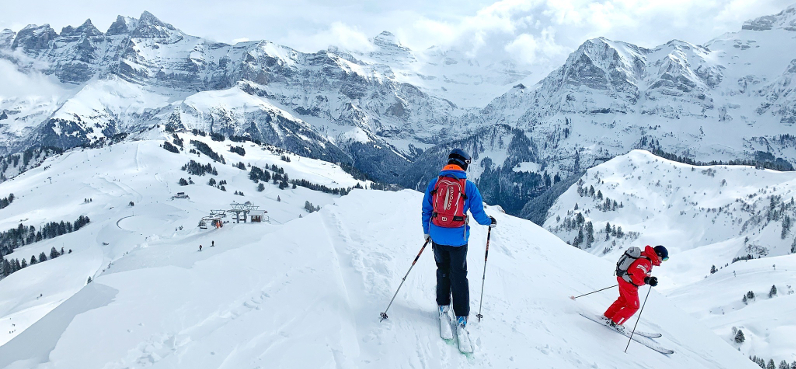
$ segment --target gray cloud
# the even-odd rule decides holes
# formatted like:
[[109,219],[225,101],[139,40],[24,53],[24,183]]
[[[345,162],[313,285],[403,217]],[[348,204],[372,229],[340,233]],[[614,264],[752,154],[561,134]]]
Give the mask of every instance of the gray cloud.
[[58,82],[52,81],[50,77],[41,74],[37,72],[23,73],[16,68],[10,61],[0,58],[0,101],[3,97],[10,98],[20,98],[36,96],[45,97],[59,96],[65,93],[65,91]]

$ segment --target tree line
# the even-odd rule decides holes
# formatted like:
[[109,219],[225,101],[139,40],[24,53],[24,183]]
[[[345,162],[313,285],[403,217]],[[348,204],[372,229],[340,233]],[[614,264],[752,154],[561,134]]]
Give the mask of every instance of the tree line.
[[81,215],[75,222],[52,222],[45,224],[42,228],[38,230],[33,226],[27,226],[20,223],[19,226],[0,233],[0,256],[11,254],[16,248],[44,240],[54,238],[58,236],[76,231],[88,224],[90,221],[89,217]]
[[[31,255],[29,264],[26,258],[22,258],[21,263],[19,259],[7,259],[0,255],[0,278],[5,278],[17,271],[26,268],[28,265],[33,265],[47,261],[48,259],[47,255],[42,251],[37,258],[36,255]],[[63,247],[61,248],[60,253],[55,247],[51,247],[49,259],[54,259],[66,253]],[[72,253],[71,248],[68,253]]]

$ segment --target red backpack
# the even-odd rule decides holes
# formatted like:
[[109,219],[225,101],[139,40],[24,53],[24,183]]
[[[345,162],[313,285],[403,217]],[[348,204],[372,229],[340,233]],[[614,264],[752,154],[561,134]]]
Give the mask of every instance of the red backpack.
[[432,223],[437,226],[445,228],[458,228],[466,225],[466,216],[464,213],[466,179],[459,179],[447,176],[440,176],[437,183],[431,193],[433,206]]

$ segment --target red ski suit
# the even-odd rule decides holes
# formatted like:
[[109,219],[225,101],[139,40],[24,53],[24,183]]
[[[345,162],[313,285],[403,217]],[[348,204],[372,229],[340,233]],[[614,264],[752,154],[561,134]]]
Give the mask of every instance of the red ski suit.
[[618,285],[620,294],[619,298],[605,311],[604,316],[610,319],[617,324],[624,324],[639,308],[638,287],[645,285],[644,278],[651,276],[652,265],[659,266],[662,261],[651,246],[647,245],[642,253],[641,257],[632,263],[628,269],[626,276],[617,276]]

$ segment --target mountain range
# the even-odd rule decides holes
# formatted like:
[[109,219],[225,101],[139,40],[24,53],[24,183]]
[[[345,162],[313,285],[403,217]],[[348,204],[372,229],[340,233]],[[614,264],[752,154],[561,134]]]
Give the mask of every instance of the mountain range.
[[388,31],[374,37],[372,52],[351,52],[335,47],[308,54],[263,40],[229,45],[190,36],[146,11],[138,18],[120,17],[103,33],[90,22],[56,32],[48,25],[30,25],[19,31],[4,30],[0,35],[0,56],[22,73],[54,77],[61,92],[55,96],[0,96],[0,152],[7,156],[35,147],[67,148],[101,144],[122,136],[132,138],[158,126],[174,131],[195,129],[227,136],[242,136],[311,157],[349,166],[378,181],[417,189],[434,176],[450,147],[462,146],[474,156],[471,177],[487,188],[485,200],[502,205],[507,211],[541,222],[551,200],[564,189],[556,183],[573,183],[584,170],[638,147],[700,161],[750,160],[791,166],[796,159],[794,74],[796,70],[796,55],[781,50],[796,50],[796,5],[777,14],[750,20],[737,32],[725,34],[701,46],[675,40],[651,49],[602,38],[587,40],[561,66],[532,87],[517,82],[531,73],[508,62],[485,66],[455,50],[430,49],[419,53],[404,46]]

